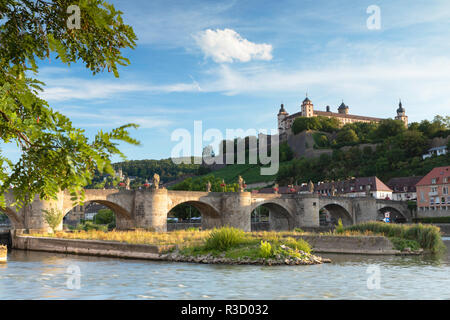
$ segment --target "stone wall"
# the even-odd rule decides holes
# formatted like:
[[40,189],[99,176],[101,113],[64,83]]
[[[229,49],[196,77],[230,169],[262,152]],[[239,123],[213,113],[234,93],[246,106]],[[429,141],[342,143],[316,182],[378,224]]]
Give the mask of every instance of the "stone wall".
[[12,238],[12,248],[15,249],[64,253],[100,256],[107,256],[121,258],[146,259],[159,259],[159,254],[162,248],[154,245],[132,244],[108,241],[88,240],[59,239],[53,238],[43,238],[14,235]]
[[297,238],[301,238],[308,242],[313,248],[314,252],[331,253],[369,254],[395,254],[400,252],[397,250],[393,249],[393,245],[389,239],[381,236],[353,236],[349,237],[345,236],[336,236],[314,235],[309,236],[297,236]]

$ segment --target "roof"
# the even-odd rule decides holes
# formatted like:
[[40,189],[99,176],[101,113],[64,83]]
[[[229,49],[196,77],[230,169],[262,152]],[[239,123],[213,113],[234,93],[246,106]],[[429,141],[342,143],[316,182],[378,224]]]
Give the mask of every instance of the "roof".
[[314,114],[320,116],[328,116],[344,118],[361,120],[376,121],[380,121],[384,119],[372,117],[362,116],[347,114],[330,112],[322,111],[318,111],[314,110]]
[[442,150],[447,149],[447,146],[445,145],[443,146],[442,146],[431,148],[428,150],[429,152],[432,151]]
[[450,166],[447,166],[443,167],[437,167],[433,169],[415,185],[418,186],[427,186],[432,185],[432,179],[436,179],[436,183],[434,184],[443,184],[443,177],[447,177],[450,182]]
[[349,107],[348,106],[343,103],[345,102],[342,102],[340,106],[339,105],[338,109],[348,109]]
[[402,105],[401,100],[399,103],[399,108],[397,109],[397,113],[404,113],[405,111],[405,110]]
[[[416,184],[424,177],[422,176],[412,176],[410,177],[403,177],[393,178],[388,181],[387,186],[388,186],[395,192],[416,192]],[[406,186],[406,191],[405,189]]]
[[[341,181],[329,182],[323,182],[319,184],[315,183],[314,186],[314,191],[325,191],[325,193],[331,192],[332,186],[334,185],[337,194],[356,192],[366,192],[366,186],[370,184],[370,191],[380,191],[393,192],[390,188],[375,176],[372,177],[364,177]],[[295,192],[291,191],[291,187],[279,187],[278,193],[283,194],[291,193],[295,193],[303,191],[308,191],[308,185],[302,186],[294,186]],[[259,193],[273,193],[273,188],[265,188],[259,190]]]

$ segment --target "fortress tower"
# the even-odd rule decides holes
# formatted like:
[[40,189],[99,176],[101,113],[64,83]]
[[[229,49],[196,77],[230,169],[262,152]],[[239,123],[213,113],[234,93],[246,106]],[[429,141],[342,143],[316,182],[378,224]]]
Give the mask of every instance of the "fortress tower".
[[281,106],[277,117],[278,119],[278,130],[280,134],[285,132],[286,128],[286,124],[285,120],[288,115],[289,115],[284,108],[284,104],[281,104]]
[[301,115],[304,117],[312,117],[314,116],[314,112],[313,105],[309,98],[306,95],[306,97],[303,101],[301,108]]
[[402,105],[401,99],[399,103],[399,108],[397,110],[397,117],[396,115],[395,120],[399,120],[403,122],[406,128],[407,126],[408,128],[408,116],[406,116],[406,112]]

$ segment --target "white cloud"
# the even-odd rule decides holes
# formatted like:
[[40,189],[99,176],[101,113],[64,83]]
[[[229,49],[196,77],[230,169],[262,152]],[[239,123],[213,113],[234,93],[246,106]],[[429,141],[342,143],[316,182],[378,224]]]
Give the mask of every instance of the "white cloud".
[[178,83],[163,85],[153,85],[138,83],[129,83],[95,80],[91,80],[79,78],[57,78],[49,80],[43,80],[46,84],[44,91],[40,94],[42,98],[53,102],[57,101],[80,100],[110,99],[116,97],[121,94],[136,92],[157,93],[188,92],[196,92],[201,91],[199,84],[194,81],[191,83]]
[[206,57],[211,57],[215,62],[220,63],[237,61],[246,62],[253,60],[272,60],[272,45],[263,43],[259,44],[251,42],[243,38],[235,31],[231,29],[216,30],[208,29],[193,36]]

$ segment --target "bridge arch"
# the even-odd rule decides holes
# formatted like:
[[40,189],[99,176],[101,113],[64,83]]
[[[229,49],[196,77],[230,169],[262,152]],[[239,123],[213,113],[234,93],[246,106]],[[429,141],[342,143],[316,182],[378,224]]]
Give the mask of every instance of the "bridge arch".
[[[109,209],[113,211],[116,219],[116,229],[121,230],[134,228],[134,225],[131,213],[124,208],[118,204],[111,201],[106,200],[102,199],[90,199],[84,202],[84,206],[91,203],[95,203],[100,204]],[[64,217],[77,206],[78,205],[74,205],[65,208],[64,213]]]
[[335,203],[329,203],[322,206],[319,211],[319,224],[322,226],[338,225],[337,224],[340,218],[344,226],[353,225],[353,220],[352,216],[346,208],[339,204]]
[[[268,229],[271,231],[282,231],[293,230],[295,225],[295,221],[294,216],[288,208],[283,204],[278,202],[272,201],[266,201],[255,203],[252,207],[252,216],[259,207],[265,207],[268,211]],[[251,231],[256,231],[255,229]],[[254,228],[254,225],[251,227]]]
[[200,213],[201,219],[201,227],[204,231],[204,229],[210,229],[222,226],[222,221],[220,213],[214,206],[210,204],[200,200],[187,200],[185,201],[181,201],[173,204],[168,208],[167,217],[173,210],[182,205],[192,206],[194,208]]
[[409,217],[405,215],[402,211],[392,206],[387,205],[382,207],[377,210],[377,221],[381,220],[385,217],[385,213],[389,211],[390,215],[391,222],[396,223],[403,223],[407,222]]
[[24,227],[22,219],[18,216],[16,212],[9,208],[1,208],[0,206],[0,212],[4,213],[7,217],[9,220],[11,224],[11,228],[14,229],[23,229]]

